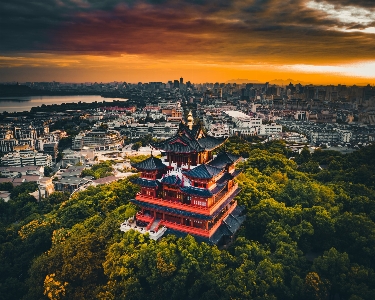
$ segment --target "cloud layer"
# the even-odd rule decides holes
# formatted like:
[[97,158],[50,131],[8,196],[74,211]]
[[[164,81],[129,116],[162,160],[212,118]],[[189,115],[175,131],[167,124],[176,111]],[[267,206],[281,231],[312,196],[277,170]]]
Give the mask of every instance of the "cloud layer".
[[14,0],[8,3],[0,3],[0,54],[6,57],[32,53],[43,53],[57,55],[98,55],[102,56],[143,55],[157,59],[173,59],[192,58],[196,61],[211,63],[242,64],[302,64],[317,65],[338,64],[374,60],[375,46],[375,34],[370,31],[375,28],[375,2],[371,0],[246,0],[242,1],[210,0],[176,0],[123,1],[115,0]]

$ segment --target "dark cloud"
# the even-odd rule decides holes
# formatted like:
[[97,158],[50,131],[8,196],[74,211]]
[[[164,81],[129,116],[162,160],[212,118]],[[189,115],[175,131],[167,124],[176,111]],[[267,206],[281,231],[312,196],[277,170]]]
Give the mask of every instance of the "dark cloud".
[[[248,60],[266,60],[270,62],[300,63],[307,60],[320,61],[332,61],[372,59],[375,48],[375,35],[358,32],[344,32],[337,29],[363,29],[367,27],[362,24],[345,24],[341,21],[328,18],[324,11],[313,10],[306,7],[306,0],[253,0],[235,1],[181,0],[177,1],[167,0],[132,1],[106,0],[61,0],[37,1],[15,0],[10,3],[0,3],[0,49],[0,53],[33,52],[60,52],[78,54],[145,54],[166,57],[181,55],[200,55],[235,61]],[[356,5],[370,8],[374,6],[373,1],[355,1]],[[326,3],[345,5],[352,5],[354,1],[346,0],[340,1],[330,0]]]
[[339,6],[349,6],[362,7],[366,8],[375,9],[375,1],[371,0],[316,0],[319,2],[325,2]]

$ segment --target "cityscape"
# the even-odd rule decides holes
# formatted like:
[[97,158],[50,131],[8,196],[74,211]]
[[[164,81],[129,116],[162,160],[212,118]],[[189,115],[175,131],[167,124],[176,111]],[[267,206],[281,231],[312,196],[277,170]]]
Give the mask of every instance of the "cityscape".
[[373,0],[232,0],[175,0],[61,0],[35,1],[17,0],[0,4],[0,300],[38,299],[55,300],[72,299],[141,300],[145,299],[212,300],[242,299],[297,300],[374,300],[375,290],[375,4]]

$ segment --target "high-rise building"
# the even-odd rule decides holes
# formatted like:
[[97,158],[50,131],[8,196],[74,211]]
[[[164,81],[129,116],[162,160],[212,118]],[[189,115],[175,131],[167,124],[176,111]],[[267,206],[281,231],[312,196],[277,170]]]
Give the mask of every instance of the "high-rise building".
[[179,88],[179,81],[178,80],[174,80],[174,84],[173,87],[175,88]]

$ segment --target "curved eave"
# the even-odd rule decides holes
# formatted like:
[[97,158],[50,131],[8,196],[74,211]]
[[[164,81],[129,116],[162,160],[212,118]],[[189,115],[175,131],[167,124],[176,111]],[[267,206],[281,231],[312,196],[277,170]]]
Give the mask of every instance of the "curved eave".
[[185,154],[196,153],[200,153],[206,151],[206,149],[202,148],[201,149],[197,149],[185,151],[181,151],[173,149],[168,149],[161,147],[153,146],[151,146],[157,150],[160,150],[167,153],[178,153]]
[[225,138],[221,143],[212,148],[206,148],[206,151],[212,151],[218,148],[224,144],[228,139],[229,138]]
[[167,168],[167,166],[164,168],[151,168],[149,169],[145,168],[141,168],[131,165],[131,166],[139,171],[155,171],[162,170],[166,168]]

